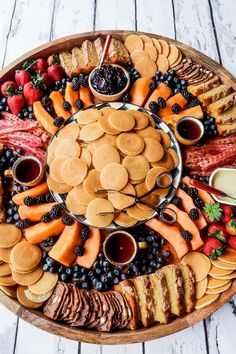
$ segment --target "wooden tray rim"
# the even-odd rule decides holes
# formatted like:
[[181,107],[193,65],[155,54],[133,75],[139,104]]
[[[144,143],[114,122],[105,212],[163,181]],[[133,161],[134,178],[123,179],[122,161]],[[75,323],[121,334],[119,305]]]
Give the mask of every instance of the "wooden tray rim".
[[[149,328],[143,328],[136,331],[122,330],[115,332],[101,333],[97,331],[75,328],[69,326],[49,319],[40,312],[26,308],[16,300],[9,297],[0,290],[0,302],[13,313],[29,323],[52,334],[62,336],[69,339],[88,343],[101,344],[124,344],[150,340],[155,339],[172,334],[189,327],[195,324],[209,316],[225,304],[232,296],[236,294],[236,280],[234,280],[231,287],[225,292],[221,294],[215,302],[202,309],[197,310],[182,317],[178,318],[166,325],[156,324]],[[208,69],[219,75],[223,82],[231,85],[236,91],[236,81],[235,77],[219,64],[215,61],[197,50],[172,39],[154,34],[145,32],[118,30],[86,32],[60,38],[42,45],[32,50],[21,56],[4,68],[0,73],[0,84],[5,80],[12,76],[16,68],[20,66],[25,60],[30,59],[37,55],[45,57],[52,52],[58,52],[64,50],[68,50],[77,45],[80,45],[82,41],[111,33],[121,39],[130,34],[144,34],[157,39],[162,39],[178,46],[185,55],[195,60],[196,62],[204,64]]]

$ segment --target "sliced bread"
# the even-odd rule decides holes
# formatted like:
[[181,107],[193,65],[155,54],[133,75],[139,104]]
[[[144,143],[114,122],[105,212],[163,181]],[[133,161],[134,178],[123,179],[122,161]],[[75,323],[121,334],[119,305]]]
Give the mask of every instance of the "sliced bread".
[[186,312],[189,313],[194,310],[195,304],[195,293],[194,276],[192,271],[188,265],[181,264],[179,267],[180,270],[183,278],[184,284],[184,295]]
[[84,57],[84,64],[86,68],[90,71],[99,65],[99,60],[96,49],[94,43],[88,40],[85,40],[82,45],[82,49]]
[[233,122],[236,121],[236,106],[233,106],[226,111],[219,115],[216,115],[215,118],[217,124],[228,124]]
[[236,134],[236,121],[231,124],[221,124],[217,125],[218,130],[219,134],[219,135],[224,136],[226,136]]
[[[99,60],[101,59],[104,45],[104,41],[102,37],[98,37],[93,43],[94,43],[95,48],[97,55],[97,56]],[[108,58],[105,58],[105,62],[107,63],[108,62]]]
[[231,91],[231,86],[222,84],[222,85],[215,87],[204,93],[198,96],[199,101],[203,104],[204,107],[209,105],[214,102],[228,95]]
[[156,273],[149,275],[149,277],[153,287],[154,305],[155,310],[154,313],[154,320],[161,323],[166,324],[169,322],[170,318],[170,306],[168,290],[165,275],[162,273]]
[[73,65],[78,73],[89,73],[89,67],[88,69],[85,65],[84,56],[84,54],[81,48],[75,47],[72,50],[72,61]]
[[188,92],[189,92],[195,96],[201,95],[202,94],[210,90],[211,89],[216,87],[219,86],[220,82],[220,80],[218,76],[213,76],[211,79],[205,82],[201,83],[197,85],[189,85],[187,88]]
[[63,68],[64,69],[66,74],[70,77],[72,77],[76,75],[78,73],[76,68],[73,64],[72,57],[72,53],[68,52],[61,52],[59,55],[60,63]]
[[130,61],[130,57],[128,52],[125,46],[124,47],[124,43],[117,39],[113,38],[112,39],[108,52],[109,59],[111,63],[116,63],[122,65],[123,65]]
[[225,97],[220,99],[213,103],[207,106],[207,112],[211,114],[215,117],[217,115],[221,114],[226,111],[231,107],[236,105],[236,93],[234,92],[229,95]]

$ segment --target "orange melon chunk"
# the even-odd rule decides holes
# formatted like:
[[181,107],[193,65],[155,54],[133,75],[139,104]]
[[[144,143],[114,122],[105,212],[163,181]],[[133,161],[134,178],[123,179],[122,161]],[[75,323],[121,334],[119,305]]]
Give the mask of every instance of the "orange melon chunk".
[[65,120],[69,118],[71,115],[70,111],[66,111],[63,107],[63,104],[64,100],[62,94],[58,91],[52,91],[49,97],[52,101],[52,104],[55,112],[57,116],[63,117]]
[[82,101],[83,101],[84,107],[85,108],[86,108],[94,104],[91,97],[91,92],[89,88],[90,87],[82,87],[81,85],[79,92],[79,96]]
[[166,107],[162,109],[158,112],[158,116],[162,118],[168,115],[172,115],[173,113],[173,111],[171,109],[172,105],[176,104],[175,103],[179,104],[182,110],[187,103],[187,101],[185,98],[181,93],[177,93],[166,101]]
[[172,122],[177,123],[181,118],[186,116],[190,116],[194,117],[198,119],[202,119],[203,117],[203,111],[200,105],[199,105],[187,109],[177,114],[173,114],[163,117],[163,121],[168,124],[170,122]]
[[89,268],[91,267],[96,259],[100,249],[101,243],[101,238],[99,228],[89,227],[90,231],[89,237],[86,241],[84,245],[84,250],[85,248],[84,255],[82,256],[78,256],[76,260],[76,263],[82,267]]
[[149,109],[149,106],[150,102],[154,101],[156,102],[159,97],[161,97],[165,100],[167,100],[171,93],[171,89],[165,84],[164,83],[160,83],[158,87],[154,90],[148,99],[144,107],[147,109]]
[[57,131],[57,127],[53,124],[54,119],[53,118],[44,108],[40,101],[37,101],[33,103],[33,112],[39,124],[48,132],[52,135]]
[[40,221],[42,216],[46,213],[51,211],[52,207],[57,204],[55,203],[47,203],[39,205],[31,206],[30,207],[23,204],[19,206],[18,212],[20,216],[21,219],[26,219],[26,218],[33,222]]
[[54,220],[47,223],[43,223],[43,222],[36,224],[30,227],[25,230],[25,236],[28,241],[33,244],[37,244],[44,241],[49,237],[55,235],[59,235],[64,230],[65,226],[62,222],[61,219],[56,219],[58,220]]
[[15,204],[20,205],[20,204],[24,204],[24,200],[27,196],[34,197],[40,196],[49,192],[48,186],[46,182],[44,182],[29,190],[15,195],[14,195],[12,199],[13,200]]
[[178,227],[174,225],[168,225],[155,218],[151,218],[153,219],[148,220],[145,224],[157,232],[170,243],[171,247],[174,251],[174,257],[178,259],[182,258],[188,251],[188,247],[187,243],[183,238]]
[[[198,190],[198,194],[200,198],[204,201],[204,203],[214,204],[215,202],[214,200],[209,193],[203,190],[197,188]],[[182,182],[186,184],[189,188],[192,187],[193,187],[190,183],[190,178],[188,176],[184,176],[186,177],[182,178]]]
[[82,240],[80,236],[81,224],[75,221],[72,225],[68,226],[67,225],[56,243],[52,248],[49,253],[49,256],[59,262],[66,266],[70,266],[72,264],[76,257],[74,250],[76,246],[80,246],[82,244]]
[[79,97],[79,95],[78,91],[74,91],[72,88],[72,84],[71,82],[67,82],[66,88],[65,91],[65,101],[69,102],[71,105],[71,113],[73,114],[77,112],[78,110],[78,108],[76,106],[76,101]]
[[150,91],[149,85],[151,80],[150,79],[149,77],[142,77],[138,79],[137,79],[133,85],[129,93],[130,95],[131,100],[130,103],[135,104],[139,106],[142,106],[144,103]]

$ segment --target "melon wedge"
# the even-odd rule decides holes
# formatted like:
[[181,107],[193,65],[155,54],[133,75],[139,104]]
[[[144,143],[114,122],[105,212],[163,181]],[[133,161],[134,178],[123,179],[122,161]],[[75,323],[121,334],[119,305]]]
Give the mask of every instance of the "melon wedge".
[[130,103],[135,104],[139,106],[142,106],[144,103],[150,91],[149,85],[151,80],[150,79],[149,77],[142,77],[138,79],[137,79],[133,85],[129,93],[130,95],[131,100]]
[[45,213],[50,212],[53,206],[57,204],[55,203],[46,203],[40,205],[30,206],[30,207],[23,204],[19,206],[18,212],[20,216],[21,219],[26,219],[26,218],[33,222],[36,222],[41,220],[41,218]]
[[148,99],[144,107],[147,109],[149,109],[149,106],[150,102],[155,101],[155,102],[157,101],[159,97],[161,97],[165,100],[167,100],[171,93],[171,89],[165,84],[164,83],[160,83],[158,86],[152,93]]
[[20,204],[24,204],[24,199],[29,196],[34,198],[38,196],[40,196],[49,192],[48,186],[46,182],[43,182],[35,187],[28,190],[24,192],[14,195],[12,199],[13,200],[15,204],[20,205]]
[[47,223],[43,223],[43,222],[36,224],[30,227],[25,230],[25,236],[28,241],[33,244],[37,244],[47,240],[47,238],[52,236],[59,235],[64,230],[65,226],[62,222],[61,219],[56,219],[58,220],[54,220]]
[[[200,198],[205,202],[203,203],[215,204],[215,201],[214,200],[209,193],[203,190],[197,188],[198,190],[198,194]],[[186,184],[189,188],[192,187],[193,187],[190,183],[190,178],[188,176],[184,176],[186,177],[182,178],[182,182]]]
[[92,266],[96,259],[100,249],[101,243],[101,239],[100,232],[98,228],[90,227],[90,232],[89,237],[86,241],[84,245],[84,250],[85,248],[84,255],[82,256],[78,256],[76,260],[76,263],[82,267],[88,268],[92,267]]

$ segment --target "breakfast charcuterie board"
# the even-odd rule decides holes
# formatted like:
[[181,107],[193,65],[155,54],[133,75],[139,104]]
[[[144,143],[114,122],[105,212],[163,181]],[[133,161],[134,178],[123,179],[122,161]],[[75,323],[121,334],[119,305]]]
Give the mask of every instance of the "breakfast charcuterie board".
[[[210,315],[226,303],[236,292],[236,231],[234,189],[228,188],[226,181],[231,185],[235,166],[236,118],[236,79],[213,60],[192,48],[171,39],[152,34],[128,31],[103,31],[78,34],[53,41],[35,49],[13,62],[0,73],[1,94],[0,99],[0,165],[0,302],[24,320],[51,333],[75,340],[103,344],[130,343],[162,337],[193,325]],[[107,34],[113,35],[103,66],[99,65]],[[221,189],[227,195],[209,188]]]

